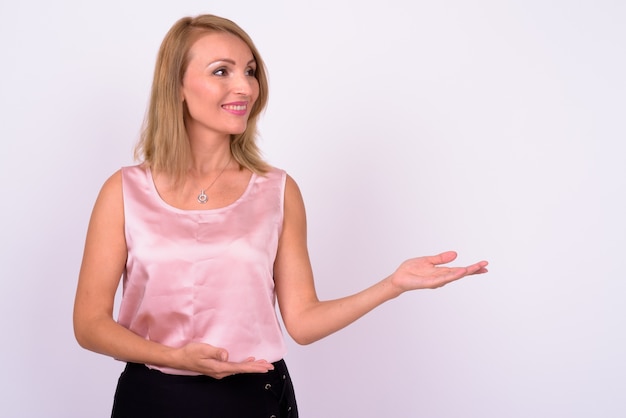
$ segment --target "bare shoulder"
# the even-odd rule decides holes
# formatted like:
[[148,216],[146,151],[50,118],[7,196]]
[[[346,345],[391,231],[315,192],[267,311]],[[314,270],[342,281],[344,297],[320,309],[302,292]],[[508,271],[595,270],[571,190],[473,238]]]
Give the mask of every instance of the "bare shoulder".
[[104,183],[101,189],[101,194],[112,194],[114,195],[121,194],[122,190],[122,170],[120,169],[111,175]]
[[101,188],[93,209],[92,216],[92,222],[104,223],[110,226],[115,224],[119,224],[123,223],[124,214],[123,205],[122,180],[122,171],[119,170],[114,173],[106,180]]
[[299,187],[295,180],[288,174],[286,176],[285,192],[285,196],[286,204],[298,204],[296,203],[302,204],[303,198]]
[[124,266],[127,252],[124,228],[124,213],[122,191],[122,178],[121,171],[117,171],[104,182],[94,206],[88,228],[80,276],[80,282],[97,282],[115,286]]
[[121,169],[114,173],[106,180],[101,188],[97,201],[97,203],[108,204],[122,203],[122,173]]
[[295,239],[298,241],[306,236],[306,212],[303,198],[298,185],[291,176],[287,175],[285,187],[284,208],[284,216],[282,240],[285,242]]

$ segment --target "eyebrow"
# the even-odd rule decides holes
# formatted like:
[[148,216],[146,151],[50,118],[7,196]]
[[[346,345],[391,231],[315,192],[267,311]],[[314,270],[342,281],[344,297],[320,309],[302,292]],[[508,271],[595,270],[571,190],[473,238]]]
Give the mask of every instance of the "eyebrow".
[[[221,58],[223,59],[218,59],[214,61],[209,63],[207,66],[208,66],[212,65],[216,63],[223,62],[229,63],[233,65],[236,65],[236,62],[233,60],[229,58]],[[249,65],[253,63],[256,63],[256,61],[253,57],[250,61],[248,61],[246,65]]]

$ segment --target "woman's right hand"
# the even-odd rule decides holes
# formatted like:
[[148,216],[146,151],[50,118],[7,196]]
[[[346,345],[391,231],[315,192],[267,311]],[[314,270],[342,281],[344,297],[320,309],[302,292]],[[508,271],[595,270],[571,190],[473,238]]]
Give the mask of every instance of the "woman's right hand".
[[229,356],[227,350],[204,343],[190,343],[174,351],[174,357],[177,368],[200,373],[214,378],[219,379],[236,374],[247,373],[265,373],[274,369],[274,366],[266,360],[257,360],[252,356],[241,362],[231,362],[227,360]]

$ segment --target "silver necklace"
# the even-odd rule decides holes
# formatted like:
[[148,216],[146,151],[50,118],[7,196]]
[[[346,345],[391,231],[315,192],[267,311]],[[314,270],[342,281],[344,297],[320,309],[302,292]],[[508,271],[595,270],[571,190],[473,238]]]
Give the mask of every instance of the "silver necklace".
[[222,169],[212,182],[205,188],[201,189],[201,190],[197,197],[197,201],[201,204],[206,204],[208,200],[208,196],[206,195],[206,191],[207,191],[212,187],[222,174],[225,170],[228,165],[229,165],[232,158],[232,154],[227,163]]

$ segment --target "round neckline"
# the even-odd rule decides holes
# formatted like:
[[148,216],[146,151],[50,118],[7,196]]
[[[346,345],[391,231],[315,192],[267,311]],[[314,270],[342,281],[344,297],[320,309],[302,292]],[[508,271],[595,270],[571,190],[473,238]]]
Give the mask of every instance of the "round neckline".
[[241,195],[237,199],[225,206],[215,208],[199,209],[184,209],[171,205],[162,198],[155,184],[151,169],[150,167],[146,167],[146,172],[152,193],[161,206],[169,210],[180,213],[214,213],[226,210],[239,204],[250,192],[257,177],[257,173],[253,172],[252,173],[245,189]]

